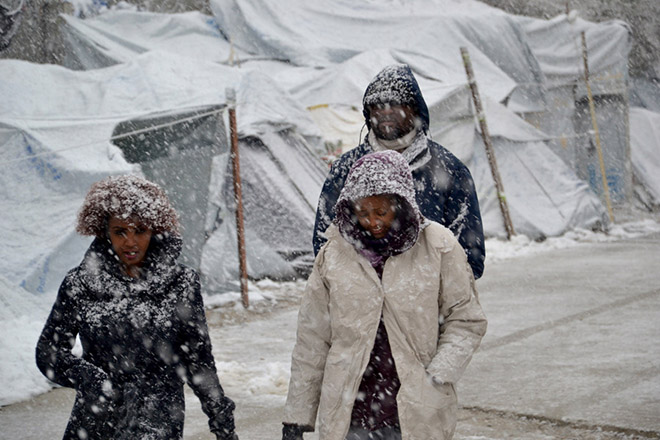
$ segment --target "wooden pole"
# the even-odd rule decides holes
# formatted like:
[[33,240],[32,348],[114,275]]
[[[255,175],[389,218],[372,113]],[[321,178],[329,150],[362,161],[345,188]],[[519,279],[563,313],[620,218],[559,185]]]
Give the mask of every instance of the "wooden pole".
[[586,36],[585,32],[581,31],[582,45],[582,51],[584,66],[584,78],[586,86],[590,111],[596,146],[598,154],[602,180],[603,191],[609,216],[610,221],[614,223],[614,217],[610,197],[602,149],[600,139],[598,126],[596,118],[595,106],[590,85],[588,63]]
[[238,135],[236,119],[236,95],[234,89],[230,88],[225,90],[229,116],[231,147],[230,159],[232,163],[233,183],[236,207],[236,223],[238,246],[241,295],[243,306],[247,309],[249,305],[248,290],[248,282],[246,261],[245,242],[242,196],[240,173],[240,166],[238,146]]
[[482,137],[484,142],[487,156],[492,174],[495,184],[499,204],[502,214],[507,235],[507,239],[510,239],[515,233],[509,212],[503,187],[499,173],[485,116],[482,106],[468,51],[464,46],[460,48],[473,99],[476,114],[480,125]]

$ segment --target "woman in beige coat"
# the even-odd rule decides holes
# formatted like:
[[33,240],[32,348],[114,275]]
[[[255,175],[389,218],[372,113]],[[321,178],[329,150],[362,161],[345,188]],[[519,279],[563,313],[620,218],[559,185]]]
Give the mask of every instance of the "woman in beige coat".
[[355,440],[370,439],[435,440],[452,438],[456,422],[457,400],[454,388],[486,331],[487,322],[479,303],[472,273],[463,250],[449,230],[422,217],[417,207],[411,173],[404,158],[393,150],[363,156],[353,167],[335,207],[335,219],[326,232],[328,240],[318,255],[299,310],[297,339],[292,358],[291,376],[284,417],[283,440],[301,440],[304,432],[313,431],[318,417],[320,440]]

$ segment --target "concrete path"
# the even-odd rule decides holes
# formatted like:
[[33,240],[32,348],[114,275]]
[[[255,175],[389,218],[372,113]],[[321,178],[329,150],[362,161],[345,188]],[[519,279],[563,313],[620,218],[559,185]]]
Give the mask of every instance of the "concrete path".
[[489,266],[485,275],[478,283],[482,305],[489,319],[489,329],[480,349],[469,366],[458,391],[460,402],[464,405],[592,425],[611,426],[660,433],[660,234],[635,240],[587,245],[507,261]]
[[[488,265],[484,276],[477,284],[482,304],[489,319],[488,333],[458,387],[459,401],[463,406],[481,411],[570,423],[596,429],[600,426],[660,439],[660,238],[659,234],[639,239],[608,243],[584,244],[576,247],[502,261]],[[281,416],[287,384],[290,355],[295,336],[296,307],[290,307],[255,317],[241,324],[220,326],[212,325],[217,316],[211,313],[209,319],[219,375],[228,395],[236,400],[238,432],[242,440],[271,440],[281,438]],[[58,389],[34,399],[0,409],[0,439],[60,439],[74,398],[70,390]],[[492,428],[486,437],[472,421],[459,422],[456,439],[563,438],[540,433],[516,434]],[[186,439],[212,439],[197,401],[187,388]]]

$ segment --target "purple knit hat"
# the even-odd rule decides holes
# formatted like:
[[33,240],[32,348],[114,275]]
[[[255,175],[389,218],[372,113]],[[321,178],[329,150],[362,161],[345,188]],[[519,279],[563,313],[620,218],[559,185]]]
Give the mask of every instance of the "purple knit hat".
[[412,174],[407,162],[400,153],[392,150],[371,153],[362,157],[352,166],[334,209],[334,222],[343,236],[354,245],[364,244],[364,230],[360,227],[354,212],[354,204],[361,199],[377,195],[395,195],[399,203],[399,208],[397,217],[398,225],[392,228],[388,237],[390,250],[394,253],[400,253],[410,248],[416,242],[420,227],[424,220],[417,205]]

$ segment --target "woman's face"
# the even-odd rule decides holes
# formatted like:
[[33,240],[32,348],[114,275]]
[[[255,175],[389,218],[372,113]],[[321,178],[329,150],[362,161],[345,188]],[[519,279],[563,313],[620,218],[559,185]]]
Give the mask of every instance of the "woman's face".
[[114,250],[125,267],[126,273],[130,276],[137,276],[136,268],[140,267],[146,255],[152,235],[152,231],[147,227],[138,221],[129,219],[125,220],[113,216],[109,221],[108,225],[110,241]]
[[385,237],[391,227],[396,215],[395,210],[395,206],[389,196],[383,195],[376,195],[358,200],[355,205],[354,211],[360,225],[375,238],[379,239]]

